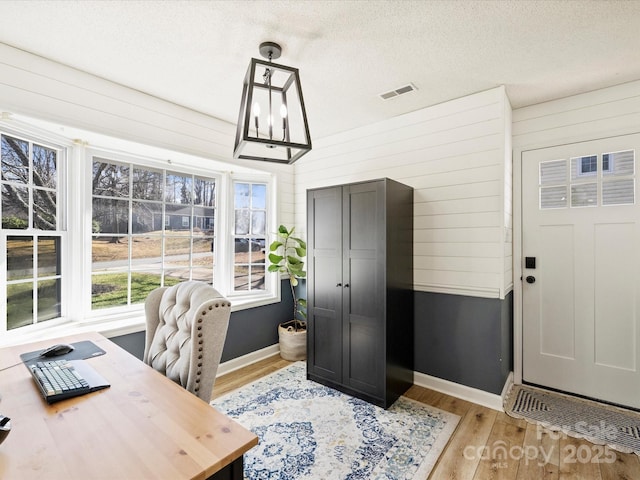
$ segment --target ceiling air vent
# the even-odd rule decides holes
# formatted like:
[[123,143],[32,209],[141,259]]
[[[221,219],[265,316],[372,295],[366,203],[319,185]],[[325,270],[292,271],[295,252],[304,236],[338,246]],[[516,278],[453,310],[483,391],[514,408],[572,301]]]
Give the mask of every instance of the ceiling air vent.
[[411,83],[408,84],[393,90],[383,93],[379,94],[380,98],[386,100],[417,90],[417,88]]

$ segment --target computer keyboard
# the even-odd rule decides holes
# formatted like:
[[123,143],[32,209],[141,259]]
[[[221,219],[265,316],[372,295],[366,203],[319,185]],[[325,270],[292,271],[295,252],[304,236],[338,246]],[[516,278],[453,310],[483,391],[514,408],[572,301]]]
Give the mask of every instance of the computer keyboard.
[[46,401],[50,403],[85,394],[93,391],[86,379],[79,373],[70,361],[62,360],[37,362],[29,367],[33,377],[41,392]]

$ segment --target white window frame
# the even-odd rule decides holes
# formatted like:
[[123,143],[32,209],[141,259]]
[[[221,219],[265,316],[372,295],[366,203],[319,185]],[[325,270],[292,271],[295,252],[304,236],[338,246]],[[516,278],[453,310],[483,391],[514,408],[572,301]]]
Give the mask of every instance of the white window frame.
[[[227,257],[227,277],[230,288],[227,294],[228,298],[234,303],[246,304],[248,308],[276,302],[281,299],[280,276],[276,273],[268,272],[268,251],[270,243],[275,239],[275,233],[277,222],[277,217],[275,195],[276,178],[272,175],[232,174],[229,178],[229,186],[227,190],[228,206],[227,210],[228,226],[225,239],[230,248]],[[234,234],[235,220],[234,183],[251,183],[263,183],[267,185],[266,200],[266,210],[267,214],[265,232],[265,289],[261,291],[233,291],[234,271]],[[255,299],[250,304],[246,303],[248,298]]]
[[[14,135],[44,146],[60,148],[59,175],[59,215],[61,242],[61,317],[7,332],[5,320],[1,321],[0,333],[6,333],[0,341],[1,346],[23,341],[48,338],[90,330],[96,330],[111,336],[144,331],[144,304],[91,311],[91,292],[92,174],[92,160],[94,156],[147,167],[181,171],[216,179],[216,216],[215,223],[216,255],[214,269],[215,288],[232,300],[232,311],[280,302],[280,282],[276,280],[277,274],[266,274],[264,291],[234,294],[232,281],[233,249],[230,241],[233,225],[233,180],[267,184],[267,217],[266,248],[272,239],[271,231],[277,223],[275,177],[272,173],[242,173],[206,168],[206,159],[163,150],[168,156],[175,153],[175,160],[158,159],[157,148],[152,148],[153,156],[140,155],[139,151],[149,148],[136,143],[134,151],[123,153],[120,141],[113,138],[115,147],[109,147],[109,142],[89,148],[84,140],[71,140],[51,133],[45,129],[26,123],[10,120],[11,124],[0,120],[0,129],[8,135]],[[0,288],[6,288],[6,268],[0,268]],[[25,231],[6,230],[1,236],[30,233]],[[6,320],[6,302],[1,302],[0,315]]]

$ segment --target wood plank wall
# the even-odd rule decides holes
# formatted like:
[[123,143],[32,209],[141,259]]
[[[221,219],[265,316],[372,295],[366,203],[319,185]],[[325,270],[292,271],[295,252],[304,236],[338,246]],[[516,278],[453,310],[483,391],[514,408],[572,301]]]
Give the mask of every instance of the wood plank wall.
[[327,138],[315,143],[314,150],[295,164],[295,217],[298,228],[304,228],[306,221],[305,191],[309,188],[388,177],[414,187],[414,288],[419,291],[449,293],[502,299],[512,286],[511,251],[511,181],[510,106],[503,87],[498,87]]
[[[285,223],[293,223],[294,202],[293,197],[293,169],[285,165],[270,164],[232,159],[235,134],[235,125],[199,112],[106,80],[4,44],[0,43],[0,107],[2,111],[24,115],[70,127],[74,127],[130,141],[228,163],[228,172],[237,166],[275,175],[278,198],[278,218]],[[98,148],[110,145],[91,145]],[[203,172],[208,168],[204,162]]]

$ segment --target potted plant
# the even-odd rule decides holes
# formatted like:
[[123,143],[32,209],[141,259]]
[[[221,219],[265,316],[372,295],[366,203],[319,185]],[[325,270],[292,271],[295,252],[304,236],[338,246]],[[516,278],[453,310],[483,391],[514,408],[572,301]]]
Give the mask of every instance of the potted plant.
[[278,239],[271,243],[269,258],[271,263],[267,269],[271,272],[277,272],[284,273],[288,276],[293,300],[293,318],[283,323],[279,324],[278,328],[280,352],[282,359],[294,361],[306,359],[306,335],[307,331],[306,318],[306,300],[297,296],[295,288],[298,284],[298,279],[307,277],[302,258],[306,256],[306,243],[301,239],[293,236],[295,226],[288,230],[285,226],[280,225],[277,233]]

